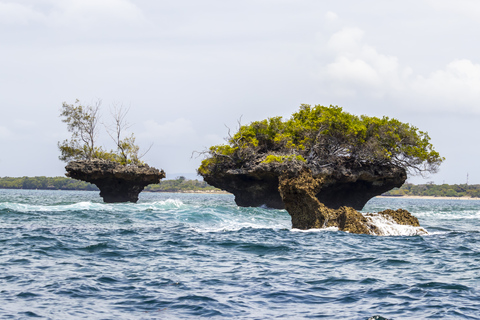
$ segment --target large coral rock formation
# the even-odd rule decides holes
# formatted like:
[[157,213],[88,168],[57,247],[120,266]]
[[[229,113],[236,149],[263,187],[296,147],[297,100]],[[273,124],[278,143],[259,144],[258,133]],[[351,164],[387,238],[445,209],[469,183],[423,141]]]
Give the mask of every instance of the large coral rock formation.
[[65,168],[67,172],[65,176],[95,184],[100,190],[100,195],[106,203],[127,202],[137,202],[139,193],[149,184],[158,184],[165,175],[164,171],[145,165],[122,165],[118,163],[110,161],[97,159],[91,160],[81,160],[69,162]]
[[349,163],[343,163],[337,166],[319,167],[312,165],[307,165],[298,161],[287,161],[283,163],[276,162],[268,163],[261,162],[239,169],[230,169],[223,172],[217,172],[209,174],[203,174],[204,180],[211,185],[234,194],[237,205],[247,207],[255,207],[263,205],[277,209],[284,209],[285,206],[279,191],[279,177],[286,172],[294,174],[307,167],[314,177],[322,180],[322,187],[315,189],[315,197],[327,207],[335,209],[346,206],[361,210],[370,199],[394,188],[402,186],[407,177],[406,172],[403,168],[391,165],[373,165]]
[[[388,210],[375,214],[368,214],[364,215],[350,207],[343,206],[337,209],[329,208],[319,201],[317,195],[323,187],[325,182],[325,178],[315,178],[309,170],[305,170],[297,174],[286,174],[280,177],[279,190],[287,211],[292,216],[292,228],[304,229],[336,227],[340,230],[360,234],[385,235],[391,234],[387,228],[379,226],[379,217],[383,219],[384,224],[392,224],[403,225],[413,227],[419,227],[418,219],[413,216],[406,210]],[[422,228],[412,228],[409,234],[426,234],[427,232]]]

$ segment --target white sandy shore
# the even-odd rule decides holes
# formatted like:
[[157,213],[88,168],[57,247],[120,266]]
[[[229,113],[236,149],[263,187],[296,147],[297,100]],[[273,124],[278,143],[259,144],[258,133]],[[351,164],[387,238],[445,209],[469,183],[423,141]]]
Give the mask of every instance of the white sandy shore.
[[446,197],[428,196],[376,196],[379,198],[389,198],[408,199],[426,199],[445,200],[480,200],[480,198],[464,197]]

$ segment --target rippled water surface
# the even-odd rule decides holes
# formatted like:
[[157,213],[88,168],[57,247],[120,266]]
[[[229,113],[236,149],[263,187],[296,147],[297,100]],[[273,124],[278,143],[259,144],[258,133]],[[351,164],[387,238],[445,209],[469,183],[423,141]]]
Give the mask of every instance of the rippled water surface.
[[425,236],[394,236],[384,237],[350,234],[334,230],[293,231],[287,211],[258,208],[238,208],[230,195],[168,194],[142,193],[138,204],[104,204],[96,192],[0,190],[0,319],[199,319],[279,319],[367,319],[375,315],[390,319],[480,319],[480,201],[466,200],[418,200],[375,198],[366,205],[365,212],[404,208],[413,213],[430,234]]

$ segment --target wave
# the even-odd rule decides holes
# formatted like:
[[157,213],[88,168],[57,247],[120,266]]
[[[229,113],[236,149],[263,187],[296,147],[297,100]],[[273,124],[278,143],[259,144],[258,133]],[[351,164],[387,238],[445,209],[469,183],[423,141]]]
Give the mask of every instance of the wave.
[[372,213],[364,215],[369,221],[369,222],[377,228],[378,231],[376,233],[377,235],[388,236],[407,236],[424,235],[428,235],[428,232],[424,228],[420,227],[416,227],[409,225],[402,225],[397,223],[393,220],[383,215],[376,213]]
[[428,211],[424,211],[413,214],[419,218],[433,218],[445,220],[454,220],[458,219],[475,220],[480,219],[480,211],[476,210],[471,210],[453,211],[447,210],[449,211],[441,211],[437,210],[433,211],[432,210]]
[[[24,197],[3,199],[7,202],[0,202],[0,215],[13,216],[18,215],[19,220],[12,220],[3,225],[30,224],[32,228],[36,226],[47,226],[48,216],[56,216],[55,220],[48,220],[51,227],[54,221],[59,228],[68,227],[84,228],[85,224],[99,228],[112,229],[161,227],[163,226],[185,228],[201,233],[215,232],[238,231],[244,229],[290,230],[294,232],[338,232],[337,228],[303,230],[291,229],[291,218],[285,210],[279,210],[264,208],[246,208],[238,207],[230,196],[180,195],[149,194],[142,200],[137,203],[120,203],[110,204],[101,202],[96,195],[88,195],[80,194],[76,197],[58,196],[52,193],[52,197]],[[440,202],[434,206],[426,206],[420,201],[407,203],[406,208],[431,230],[430,234],[450,231],[438,228],[448,223],[441,220],[463,220],[480,219],[480,212],[477,207],[466,202],[460,202],[452,204]],[[380,217],[372,215],[369,219],[380,231],[381,235],[403,236],[426,235],[427,231],[422,228],[399,225]],[[381,200],[369,206],[368,211],[381,211],[391,206],[395,203]]]
[[8,202],[0,203],[0,211],[10,211],[24,213],[33,213],[37,212],[41,213],[48,212],[88,211],[129,212],[133,212],[159,210],[179,209],[185,206],[181,200],[173,199],[167,199],[167,200],[148,203],[140,203],[136,204],[132,203],[126,203],[110,204],[85,201],[69,204],[45,205],[36,205],[20,203],[14,203]]

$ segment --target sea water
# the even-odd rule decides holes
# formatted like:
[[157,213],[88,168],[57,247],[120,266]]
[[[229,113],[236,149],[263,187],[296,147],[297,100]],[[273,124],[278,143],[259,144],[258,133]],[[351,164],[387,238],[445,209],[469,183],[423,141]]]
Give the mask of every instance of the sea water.
[[290,217],[286,211],[263,208],[241,208],[236,206],[232,195],[141,193],[139,203],[104,204],[97,192],[0,190],[0,319],[234,319],[480,319],[480,200],[431,200],[374,198],[365,206],[364,213],[403,208],[413,213],[429,234],[413,236],[399,232],[396,236],[379,236],[351,234],[334,229],[302,231],[292,229]]

